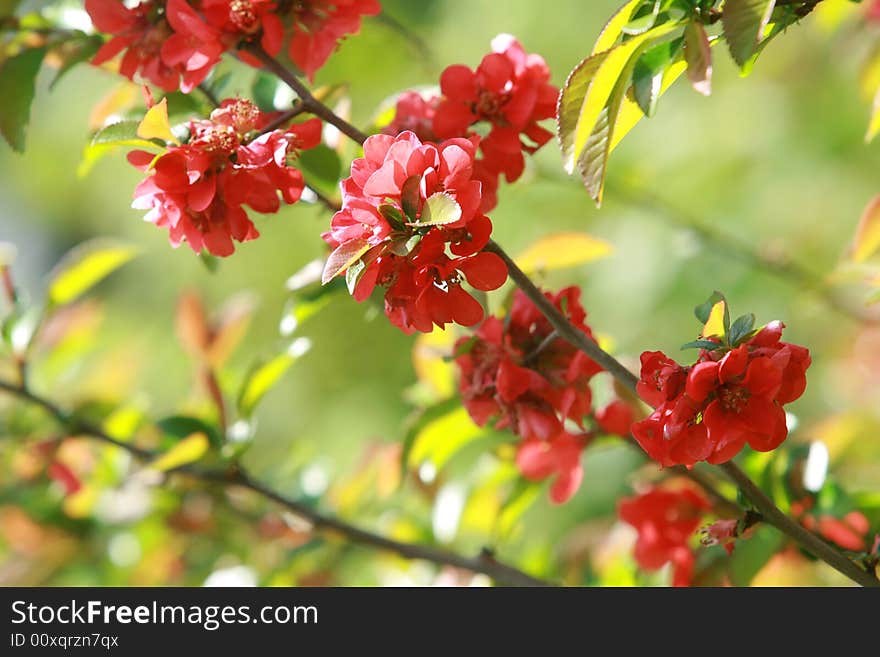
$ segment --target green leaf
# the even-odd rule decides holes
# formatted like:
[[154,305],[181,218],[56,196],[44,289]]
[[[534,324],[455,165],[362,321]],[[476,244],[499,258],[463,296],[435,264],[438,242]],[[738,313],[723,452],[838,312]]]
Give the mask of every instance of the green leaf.
[[46,48],[31,48],[6,59],[0,66],[0,87],[3,91],[3,99],[0,103],[0,132],[13,150],[20,152],[24,151],[26,129],[29,119],[31,106],[35,93],[35,81],[46,53]]
[[349,266],[345,273],[346,285],[350,295],[354,296],[356,288],[366,270],[366,265],[361,259]]
[[120,267],[136,256],[138,250],[127,244],[109,239],[95,239],[77,246],[65,255],[51,273],[48,291],[48,297],[51,304],[62,305],[73,301]]
[[731,346],[735,346],[745,338],[753,331],[756,319],[754,314],[749,314],[738,317],[732,324],[729,330],[729,342]]
[[653,2],[649,2],[637,10],[631,19],[622,29],[623,33],[631,36],[640,35],[653,27],[657,21],[661,4],[661,0],[656,0]]
[[410,222],[418,222],[420,194],[420,187],[421,177],[415,175],[406,179],[401,188],[401,203],[404,213]]
[[221,445],[222,439],[216,427],[212,426],[200,419],[195,417],[180,415],[173,415],[160,419],[156,423],[157,428],[174,443],[179,441],[195,433],[201,433],[207,436],[211,444],[217,447]]
[[139,122],[134,120],[123,120],[101,128],[92,138],[89,144],[84,147],[83,158],[77,171],[77,175],[81,177],[87,175],[97,161],[107,153],[120,147],[134,148],[157,152],[164,147],[152,141],[143,139],[137,136]]
[[586,147],[603,111],[608,105],[617,85],[628,78],[635,64],[634,56],[640,55],[649,45],[668,35],[678,27],[676,24],[664,24],[632,38],[607,52],[593,75],[582,101],[572,143],[573,155],[565,161],[566,170],[570,173],[574,171],[578,159]]
[[404,216],[396,206],[387,203],[379,205],[378,209],[380,213],[387,220],[391,226],[397,230],[404,230],[406,224]]
[[772,527],[760,526],[755,529],[753,534],[749,539],[737,541],[735,548],[729,560],[729,570],[730,578],[732,586],[748,586],[754,578],[773,556],[779,551],[784,541],[782,535]]
[[199,255],[199,258],[206,270],[213,274],[219,270],[220,260],[218,257],[211,254],[204,249]]
[[724,295],[718,291],[714,291],[712,295],[703,303],[694,308],[694,313],[696,317],[701,324],[704,324],[708,322],[713,307],[719,302],[725,300]]
[[634,98],[644,114],[649,117],[653,116],[661,90],[664,72],[681,46],[681,41],[673,41],[660,44],[650,48],[637,60],[633,72],[633,92]]
[[594,54],[608,50],[615,44],[622,33],[625,26],[630,22],[631,18],[637,7],[642,4],[643,0],[630,0],[617,10],[608,22],[603,28],[593,47],[592,54]]
[[418,222],[407,224],[413,226],[429,226],[444,225],[456,222],[461,218],[462,210],[460,206],[452,196],[443,192],[437,192],[427,198],[423,207],[421,215]]
[[[246,418],[250,417],[258,404],[267,392],[278,383],[287,370],[296,362],[303,352],[296,352],[292,349],[287,352],[281,354],[264,363],[259,363],[254,366],[246,377],[244,381],[238,396],[237,405],[240,414]],[[309,344],[302,338],[294,342],[305,341],[299,344]]]
[[711,95],[712,61],[711,44],[705,29],[702,24],[696,21],[692,21],[687,24],[684,34],[684,53],[687,64],[687,74],[693,88],[700,94],[707,96]]
[[340,180],[342,165],[339,155],[336,151],[322,144],[302,152],[298,158],[297,165],[306,175],[307,184],[311,185],[317,183],[326,188],[335,188]]
[[410,454],[417,438],[424,429],[432,423],[461,407],[459,397],[453,397],[439,402],[417,412],[407,423],[407,430],[404,437],[401,455],[401,467],[405,472],[410,466]]
[[745,68],[757,51],[771,17],[776,4],[775,0],[726,0],[723,7],[722,18],[723,32],[732,57],[741,68]]
[[329,255],[324,267],[322,275],[322,284],[326,284],[332,280],[335,276],[344,271],[351,265],[362,257],[371,247],[369,243],[361,239],[356,239],[342,244],[338,247]]
[[[607,51],[593,55],[579,63],[570,73],[563,87],[557,107],[558,119],[558,127],[557,134],[564,161],[573,163],[577,158],[574,148],[574,136],[584,99],[597,70],[607,57]],[[573,166],[568,173],[573,172]]]
[[272,112],[278,109],[275,105],[275,98],[279,84],[279,81],[277,77],[268,73],[260,71],[255,75],[251,86],[252,98],[262,112]]
[[414,436],[411,449],[408,453],[408,462],[410,466],[417,466],[426,461],[430,461],[439,471],[458,451],[473,441],[486,435],[485,431],[473,423],[465,408],[458,403],[449,412],[433,419],[422,426]]
[[711,351],[719,348],[723,346],[722,344],[708,340],[704,340],[696,340],[686,343],[680,347],[681,350],[685,350],[694,348],[705,349]]

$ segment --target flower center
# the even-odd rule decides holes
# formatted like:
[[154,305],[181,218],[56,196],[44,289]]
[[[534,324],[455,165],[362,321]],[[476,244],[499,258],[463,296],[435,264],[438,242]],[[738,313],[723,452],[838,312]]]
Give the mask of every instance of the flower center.
[[501,110],[508,100],[507,94],[498,94],[485,90],[480,90],[474,108],[474,112],[483,118],[494,123],[503,125],[506,122]]
[[746,388],[739,386],[724,386],[719,390],[718,395],[720,403],[726,412],[739,413],[749,399],[749,393]]
[[241,31],[245,33],[252,34],[260,28],[260,22],[256,13],[250,0],[232,0],[229,7],[229,13],[230,21]]

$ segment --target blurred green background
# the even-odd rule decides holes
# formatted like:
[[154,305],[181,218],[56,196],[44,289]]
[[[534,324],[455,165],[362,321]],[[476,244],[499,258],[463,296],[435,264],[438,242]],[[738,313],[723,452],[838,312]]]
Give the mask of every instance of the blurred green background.
[[[705,99],[681,81],[662,98],[656,117],[641,122],[612,157],[605,206],[596,210],[577,179],[565,177],[554,142],[537,153],[520,183],[502,187],[493,219],[496,240],[514,255],[540,237],[561,231],[585,231],[614,245],[612,255],[584,266],[551,273],[542,282],[549,287],[580,284],[592,327],[631,366],[643,349],[663,349],[672,355],[699,330],[691,310],[715,289],[725,291],[735,314],[754,312],[760,323],[780,318],[787,324],[786,339],[810,347],[814,359],[806,395],[791,407],[799,425],[789,441],[827,440],[834,466],[850,491],[875,491],[880,480],[878,332],[830,308],[825,297],[771,270],[793,259],[821,280],[835,271],[850,242],[862,207],[879,191],[876,147],[863,144],[869,105],[859,96],[858,71],[873,37],[850,23],[830,31],[814,16],[773,42],[750,77],[742,79],[721,47],[715,53],[714,93]],[[187,248],[171,249],[166,236],[130,208],[131,191],[141,176],[118,151],[103,158],[84,179],[77,176],[93,106],[121,83],[108,72],[80,65],[49,92],[52,70],[41,74],[24,156],[0,146],[0,238],[17,244],[16,278],[29,297],[39,299],[53,263],[69,248],[96,235],[122,238],[137,244],[142,254],[92,293],[102,319],[81,355],[70,362],[36,362],[33,387],[69,405],[97,399],[136,406],[152,418],[209,408],[189,358],[175,336],[175,308],[182,291],[195,290],[212,310],[235,293],[248,292],[258,304],[246,337],[222,373],[221,383],[231,399],[255,358],[271,356],[284,346],[278,324],[287,301],[286,278],[326,252],[320,237],[330,218],[321,207],[302,202],[256,222],[262,238],[241,246],[212,273]],[[625,550],[614,548],[612,511],[617,497],[628,492],[642,461],[636,453],[610,442],[585,453],[585,484],[571,503],[554,508],[543,490],[506,532],[497,531],[498,506],[516,485],[479,442],[456,454],[436,479],[418,483],[412,476],[396,489],[396,447],[404,438],[417,378],[412,359],[414,337],[405,336],[373,310],[342,295],[298,330],[313,346],[267,396],[258,410],[254,443],[244,459],[253,472],[282,491],[319,497],[329,485],[334,493],[321,502],[359,523],[411,540],[445,540],[464,553],[492,544],[499,555],[540,575],[563,577],[570,583],[662,583],[663,575],[637,578]],[[439,581],[432,568],[332,542],[314,541],[289,528],[272,533],[264,507],[246,508],[264,519],[257,525],[224,510],[228,503],[182,484],[180,496],[154,491],[148,511],[121,520],[90,514],[58,529],[75,543],[63,556],[39,556],[29,569],[15,569],[17,544],[8,534],[0,545],[2,583],[55,584],[202,583],[210,572],[243,565],[258,583],[422,584]],[[347,83],[353,124],[368,126],[384,99],[408,87],[435,84],[443,67],[456,62],[476,66],[496,34],[508,31],[546,59],[557,86],[584,55],[620,0],[558,0],[553,3],[385,0],[384,9],[426,45],[428,58],[407,38],[378,19],[366,19],[360,35],[349,39],[317,76],[316,84]],[[211,530],[188,530],[168,520],[201,505],[213,510]],[[45,487],[26,499],[51,519],[61,496]],[[12,473],[3,468],[4,504],[25,505]],[[253,74],[241,66],[226,93],[247,95]],[[834,288],[845,304],[862,311],[860,290]],[[840,582],[821,567],[802,576],[804,582]],[[743,245],[773,264],[763,267],[737,256]],[[508,487],[499,492],[489,486],[493,476]],[[438,519],[438,500],[446,500],[446,517]]]

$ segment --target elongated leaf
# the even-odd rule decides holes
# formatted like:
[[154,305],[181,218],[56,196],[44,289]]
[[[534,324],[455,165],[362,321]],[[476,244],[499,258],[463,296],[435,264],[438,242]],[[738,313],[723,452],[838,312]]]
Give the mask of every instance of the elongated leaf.
[[117,269],[131,260],[138,253],[135,248],[127,244],[111,240],[97,239],[80,245],[66,254],[55,268],[50,276],[48,295],[50,303],[57,305],[69,303],[77,298]]
[[685,46],[684,53],[687,64],[687,75],[695,91],[706,96],[711,95],[712,57],[710,41],[703,25],[696,21],[690,21],[684,31]]
[[585,233],[573,232],[565,232],[551,235],[539,240],[514,259],[522,270],[528,273],[555,270],[581,265],[609,255],[613,249],[609,243]]
[[218,447],[222,444],[222,440],[217,428],[210,425],[198,418],[180,415],[176,415],[163,418],[157,421],[156,425],[165,435],[167,440],[173,443],[176,443],[189,436],[194,434],[201,433],[205,435],[209,438],[209,443]]
[[741,68],[745,67],[757,51],[759,43],[769,22],[776,4],[775,0],[726,0],[723,7],[722,22],[725,37],[732,57]]
[[633,14],[638,6],[642,4],[643,0],[630,0],[617,10],[617,11],[603,28],[598,38],[593,47],[592,54],[602,52],[612,47],[623,32],[623,28],[629,23]]
[[723,338],[729,334],[729,312],[725,301],[722,300],[715,303],[710,311],[709,316],[702,330],[701,335],[702,338],[717,337]]
[[26,130],[29,119],[31,106],[35,92],[35,81],[46,53],[46,48],[31,48],[6,59],[0,66],[0,88],[3,92],[3,97],[0,103],[0,132],[13,150],[20,152],[24,151]]
[[754,314],[747,314],[739,317],[731,324],[730,328],[729,341],[732,346],[735,346],[753,331],[756,319]]
[[371,248],[370,244],[363,240],[357,239],[340,245],[331,253],[326,262],[322,275],[322,284],[326,284],[332,280],[335,276],[344,271],[352,264],[360,258]]
[[290,367],[309,349],[309,342],[304,338],[300,338],[293,343],[288,351],[279,355],[264,363],[257,364],[246,377],[238,396],[237,405],[240,414],[245,417],[250,417],[258,404],[268,391],[277,384]]
[[681,48],[681,40],[671,42],[662,42],[658,45],[647,48],[644,53],[636,60],[632,75],[633,83],[633,96],[640,108],[646,116],[650,117],[654,114],[660,94],[664,72]]
[[[564,161],[574,163],[577,158],[574,149],[574,136],[584,99],[591,83],[599,67],[606,59],[607,53],[603,52],[592,56],[582,61],[571,72],[563,87],[557,107],[558,123],[557,135]],[[569,173],[573,173],[574,165],[565,167]]]
[[[610,139],[609,152],[613,152],[626,135],[632,130],[645,115],[635,101],[624,95],[618,115]],[[677,58],[664,72],[659,95],[662,96],[686,70],[686,61]]]
[[873,100],[871,114],[867,131],[865,137],[865,142],[871,142],[880,131],[880,89],[879,87]]
[[472,441],[484,435],[484,431],[475,425],[464,408],[459,405],[451,411],[426,423],[416,434],[412,443],[412,447],[408,454],[408,461],[410,466],[417,466],[425,461],[430,461],[438,469],[442,468],[456,452]]
[[151,469],[163,472],[179,468],[199,460],[206,454],[210,446],[209,438],[202,432],[191,434],[179,442],[149,465]]
[[597,69],[583,100],[574,134],[573,149],[576,158],[565,162],[566,170],[573,171],[577,160],[590,139],[603,110],[607,105],[619,82],[630,74],[635,64],[633,56],[642,52],[646,45],[655,43],[660,39],[678,28],[677,24],[667,23],[634,37],[609,51]]
[[872,256],[880,250],[880,194],[872,199],[863,212],[856,233],[852,249],[852,260],[856,262],[863,262]]

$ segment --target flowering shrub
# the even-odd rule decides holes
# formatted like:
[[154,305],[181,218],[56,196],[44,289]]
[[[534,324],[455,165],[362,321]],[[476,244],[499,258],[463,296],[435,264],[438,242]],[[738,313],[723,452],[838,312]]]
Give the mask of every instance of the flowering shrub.
[[213,255],[228,256],[234,252],[233,240],[243,242],[256,238],[259,234],[244,209],[244,204],[261,213],[276,213],[280,206],[279,194],[288,205],[300,199],[304,186],[302,174],[292,165],[300,151],[316,146],[320,140],[321,122],[315,118],[288,128],[258,134],[272,117],[259,111],[249,100],[225,100],[207,120],[191,121],[190,126],[191,139],[187,144],[172,147],[157,157],[145,151],[132,151],[127,158],[133,165],[149,174],[135,190],[134,208],[149,210],[146,220],[168,230],[171,243],[176,247],[185,241],[196,254],[205,249]]
[[[68,351],[94,332],[97,310],[78,299],[139,250],[120,242],[96,241],[74,250],[50,274],[45,299],[33,303],[19,292],[8,245],[0,244],[0,393],[40,407],[56,425],[36,442],[37,421],[24,413],[0,424],[30,443],[23,456],[0,454],[17,476],[45,485],[65,517],[64,533],[106,526],[108,518],[128,518],[107,501],[127,486],[128,460],[92,450],[121,450],[149,465],[151,488],[163,472],[181,469],[213,490],[228,484],[262,497],[309,521],[307,529],[273,519],[258,522],[265,532],[296,545],[266,553],[315,544],[310,532],[332,529],[341,536],[464,571],[485,573],[501,583],[541,583],[535,576],[497,560],[493,546],[519,534],[524,512],[545,487],[556,506],[570,501],[569,517],[579,524],[545,573],[574,583],[615,583],[615,567],[583,561],[622,533],[594,541],[593,516],[611,515],[621,483],[634,476],[636,490],[645,491],[616,502],[619,519],[636,529],[635,562],[647,572],[671,566],[673,585],[742,583],[755,575],[755,553],[814,556],[857,584],[879,585],[880,541],[876,495],[848,494],[834,481],[830,446],[857,444],[850,417],[817,423],[807,415],[810,448],[785,443],[797,420],[788,407],[805,395],[811,350],[784,340],[781,320],[756,328],[753,314],[731,321],[726,298],[718,292],[695,310],[702,327],[699,338],[681,348],[698,350],[686,363],[655,348],[662,343],[634,260],[644,254],[622,251],[614,270],[616,290],[640,303],[629,320],[637,330],[595,338],[576,284],[547,293],[562,271],[608,255],[611,243],[572,229],[553,233],[563,183],[544,166],[525,177],[528,156],[551,141],[553,121],[565,172],[577,173],[596,204],[602,201],[610,155],[641,119],[654,114],[661,96],[683,74],[701,95],[712,93],[713,44],[722,41],[744,74],[769,42],[820,4],[816,0],[629,1],[608,21],[591,50],[557,88],[543,55],[528,52],[513,35],[500,34],[476,66],[443,63],[436,87],[399,92],[392,110],[377,113],[374,133],[361,132],[354,118],[373,112],[351,92],[367,83],[378,88],[386,42],[355,83],[310,84],[345,39],[371,24],[391,31],[422,51],[427,41],[381,9],[378,0],[85,0],[85,13],[65,5],[34,14],[33,2],[0,8],[0,82],[10,101],[0,104],[0,134],[21,151],[43,62],[57,70],[49,88],[79,62],[91,61],[126,78],[94,107],[81,173],[118,147],[142,174],[131,205],[168,234],[172,246],[186,243],[212,273],[238,246],[259,236],[253,213],[275,214],[299,201],[329,212],[329,228],[320,231],[302,214],[293,241],[260,241],[285,269],[307,250],[312,261],[288,279],[279,331],[284,344],[248,368],[227,364],[235,346],[243,339],[255,302],[236,296],[211,318],[194,292],[183,292],[173,320],[183,349],[192,357],[195,398],[178,411],[150,421],[144,404],[126,402],[115,388],[110,399],[92,400],[90,387],[76,382],[74,396],[61,404],[42,398],[30,383],[62,374],[68,378]],[[289,486],[304,502],[271,489],[249,473],[242,458],[257,434],[256,407],[289,369],[312,348],[301,324],[347,293],[365,306],[365,320],[382,314],[404,334],[423,333],[412,341],[417,385],[360,387],[327,378],[328,398],[353,411],[346,427],[361,423],[361,411],[394,395],[415,407],[400,428],[403,439],[369,448],[351,483],[315,459]],[[870,373],[875,314],[837,294],[840,280],[856,278],[875,288],[880,280],[880,196],[867,205],[841,268],[828,277],[748,240],[730,242],[722,229],[694,224],[694,232],[724,252],[730,251],[784,279],[795,279],[832,310],[856,320],[851,361]],[[354,353],[376,358],[357,377],[375,371],[377,362],[392,372],[402,343],[400,332],[385,332],[388,345],[374,345],[376,334],[345,328],[324,336],[336,370]],[[423,535],[445,544],[463,527],[489,547],[477,558],[414,545],[370,531],[365,489],[375,493],[377,525],[394,515],[396,535]],[[140,500],[153,527],[209,531],[215,510],[183,500],[169,517]],[[546,186],[493,214],[506,187],[527,178]],[[101,546],[115,561],[138,555],[136,531]],[[876,102],[880,50],[874,48],[861,78]],[[547,231],[513,257],[497,242]],[[849,383],[837,372],[827,406],[843,405]],[[877,2],[855,15],[865,34],[878,19]],[[299,581],[298,564],[278,566],[279,576],[265,581]],[[431,505],[431,523],[416,522],[406,515],[421,504]],[[324,513],[336,504],[339,516],[365,514],[358,527]],[[167,554],[143,571],[188,552],[170,540]],[[867,140],[880,133],[880,101],[870,121]],[[670,213],[645,190],[650,216]],[[397,504],[406,485],[418,490],[417,503]],[[612,279],[606,273],[591,280],[590,296]],[[612,317],[600,304],[591,315],[599,326]],[[834,358],[827,345],[813,344],[816,357]],[[270,261],[257,261],[259,276],[270,277]],[[235,496],[222,505],[251,513]],[[739,540],[761,533],[761,540],[736,548]],[[594,483],[613,481],[591,498]]]
[[758,451],[770,451],[779,446],[787,436],[787,424],[783,406],[800,398],[806,386],[805,373],[811,362],[809,351],[801,346],[781,342],[783,323],[776,321],[767,325],[750,337],[746,336],[733,345],[708,342],[708,348],[701,349],[697,362],[691,366],[681,366],[661,352],[644,352],[641,357],[642,368],[638,391],[642,399],[656,408],[649,417],[633,426],[633,435],[648,454],[662,465],[693,465],[697,462],[723,463],[734,457],[746,444]]
[[396,137],[375,134],[364,142],[364,156],[352,162],[351,176],[342,182],[343,206],[331,219],[331,228],[322,238],[335,249],[326,262],[324,281],[345,272],[350,292],[359,301],[366,299],[377,285],[385,287],[385,311],[391,322],[406,332],[427,332],[453,322],[469,327],[483,319],[483,307],[461,286],[464,279],[477,290],[495,290],[506,281],[506,266],[497,255],[480,251],[487,243],[492,229],[490,219],[479,212],[482,185],[472,177],[477,139],[450,139],[438,144],[422,143],[413,132],[404,132]]

